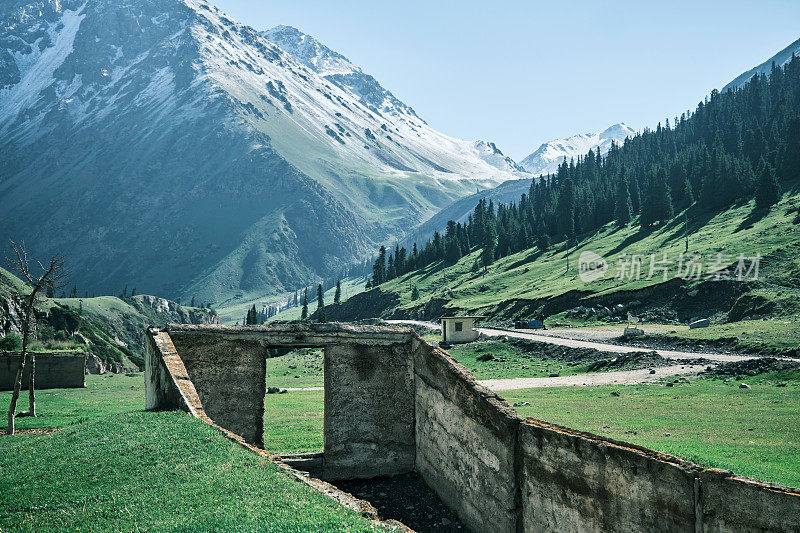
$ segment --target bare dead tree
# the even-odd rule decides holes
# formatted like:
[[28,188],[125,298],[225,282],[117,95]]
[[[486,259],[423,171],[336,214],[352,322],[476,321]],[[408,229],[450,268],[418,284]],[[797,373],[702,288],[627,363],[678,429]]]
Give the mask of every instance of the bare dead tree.
[[23,311],[21,322],[18,326],[22,334],[22,345],[13,392],[8,414],[7,434],[14,435],[16,407],[22,384],[23,373],[26,365],[27,359],[30,358],[29,380],[29,416],[36,416],[35,405],[35,353],[28,354],[28,346],[34,318],[34,309],[37,299],[41,294],[42,290],[49,286],[56,288],[64,287],[68,276],[63,256],[52,256],[48,266],[43,265],[40,261],[34,261],[41,273],[38,277],[32,273],[31,266],[24,243],[18,244],[11,240],[11,248],[14,254],[10,260],[13,269],[31,288],[30,293],[24,296],[20,295],[23,305]]

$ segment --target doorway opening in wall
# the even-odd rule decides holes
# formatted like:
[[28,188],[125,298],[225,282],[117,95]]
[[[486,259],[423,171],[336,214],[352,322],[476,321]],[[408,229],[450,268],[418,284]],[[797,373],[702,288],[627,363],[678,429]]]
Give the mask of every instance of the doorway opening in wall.
[[305,347],[303,348],[268,348],[266,363],[266,391],[264,415],[264,445],[266,450],[272,453],[287,454],[295,454],[312,457],[318,455],[321,460],[323,447],[324,391],[324,349],[320,347]]
[[383,476],[369,479],[335,480],[326,479],[324,475],[324,347],[286,348],[269,348],[266,361],[266,389],[264,423],[264,446],[267,451],[279,455],[287,464],[312,476],[328,481],[338,488],[370,503],[384,520],[395,520],[419,532],[446,532],[464,531],[465,527],[416,472],[391,476]]

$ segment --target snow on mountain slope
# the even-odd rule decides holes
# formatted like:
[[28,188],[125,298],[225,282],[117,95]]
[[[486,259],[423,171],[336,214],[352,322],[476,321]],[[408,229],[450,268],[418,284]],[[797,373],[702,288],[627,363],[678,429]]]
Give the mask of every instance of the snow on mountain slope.
[[68,249],[76,282],[97,291],[116,290],[127,282],[149,292],[218,302],[243,295],[280,294],[368,255],[379,243],[396,239],[455,199],[516,177],[496,153],[489,157],[472,142],[454,139],[434,130],[377,84],[358,93],[336,77],[361,72],[351,66],[334,67],[338,57],[332,51],[323,76],[249,27],[236,22],[203,0],[37,0],[0,12],[0,194],[0,225],[4,237],[25,238],[37,256]]
[[585,155],[591,150],[599,150],[601,154],[607,153],[610,149],[613,142],[622,143],[625,138],[635,135],[634,131],[623,123],[613,125],[600,133],[580,134],[563,139],[554,140],[543,144],[534,152],[521,161],[520,165],[527,171],[537,176],[555,172],[558,166],[565,161]]
[[[306,66],[333,84],[355,96],[360,102],[374,113],[390,117],[401,130],[407,128],[416,134],[417,139],[407,139],[403,142],[414,143],[419,139],[429,150],[438,147],[446,151],[455,151],[461,159],[478,168],[483,168],[480,161],[501,172],[498,182],[508,178],[506,173],[524,177],[525,171],[510,158],[504,156],[494,143],[480,140],[472,142],[453,139],[431,128],[408,106],[383,87],[374,77],[365,73],[341,54],[332,50],[312,37],[291,26],[282,25],[263,31],[262,35],[296,58]],[[425,158],[440,158],[444,157],[431,152],[425,154]],[[462,169],[460,165],[452,163],[447,168]],[[482,172],[492,173],[484,168]]]
[[756,73],[764,75],[769,75],[771,71],[773,62],[777,67],[781,67],[790,61],[793,55],[800,55],[800,39],[798,39],[777,54],[761,64],[740,75],[723,87],[721,92],[725,92],[730,89],[742,88]]

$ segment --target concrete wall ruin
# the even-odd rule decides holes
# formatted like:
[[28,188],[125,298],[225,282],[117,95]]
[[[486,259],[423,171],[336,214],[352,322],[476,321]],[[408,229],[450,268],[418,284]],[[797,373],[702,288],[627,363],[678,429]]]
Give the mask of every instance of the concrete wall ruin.
[[192,412],[202,405],[215,423],[244,437],[249,442],[261,443],[264,402],[264,358],[266,348],[325,346],[325,475],[332,479],[359,478],[416,471],[467,526],[476,531],[687,531],[704,532],[763,531],[800,531],[800,491],[703,468],[651,450],[534,420],[522,420],[502,398],[477,384],[467,369],[411,332],[403,328],[325,324],[242,327],[214,326],[172,326],[166,331],[151,330],[147,366],[147,408],[183,408]]
[[[86,356],[82,352],[72,353],[37,352],[36,357],[36,374],[35,384],[37,389],[68,388],[81,388],[85,386],[85,368]],[[19,353],[4,352],[0,357],[0,390],[13,390],[19,361]],[[30,364],[27,362],[23,375],[23,389],[27,389],[30,373]]]

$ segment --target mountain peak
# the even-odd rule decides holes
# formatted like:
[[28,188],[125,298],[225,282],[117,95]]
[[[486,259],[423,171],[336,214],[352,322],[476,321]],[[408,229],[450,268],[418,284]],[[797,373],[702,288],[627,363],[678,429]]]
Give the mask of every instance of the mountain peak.
[[526,171],[537,175],[554,173],[562,162],[585,155],[591,150],[599,151],[602,155],[607,153],[614,142],[621,143],[625,138],[635,136],[635,131],[625,124],[621,122],[609,127],[599,133],[587,133],[550,141],[543,144],[534,152],[519,163]]
[[416,121],[421,121],[412,108],[398,99],[381,85],[375,78],[364,72],[343,55],[331,49],[313,37],[291,26],[279,25],[262,32],[263,36],[325,79],[358,97],[362,104],[378,113],[389,113],[398,117],[413,117]]

